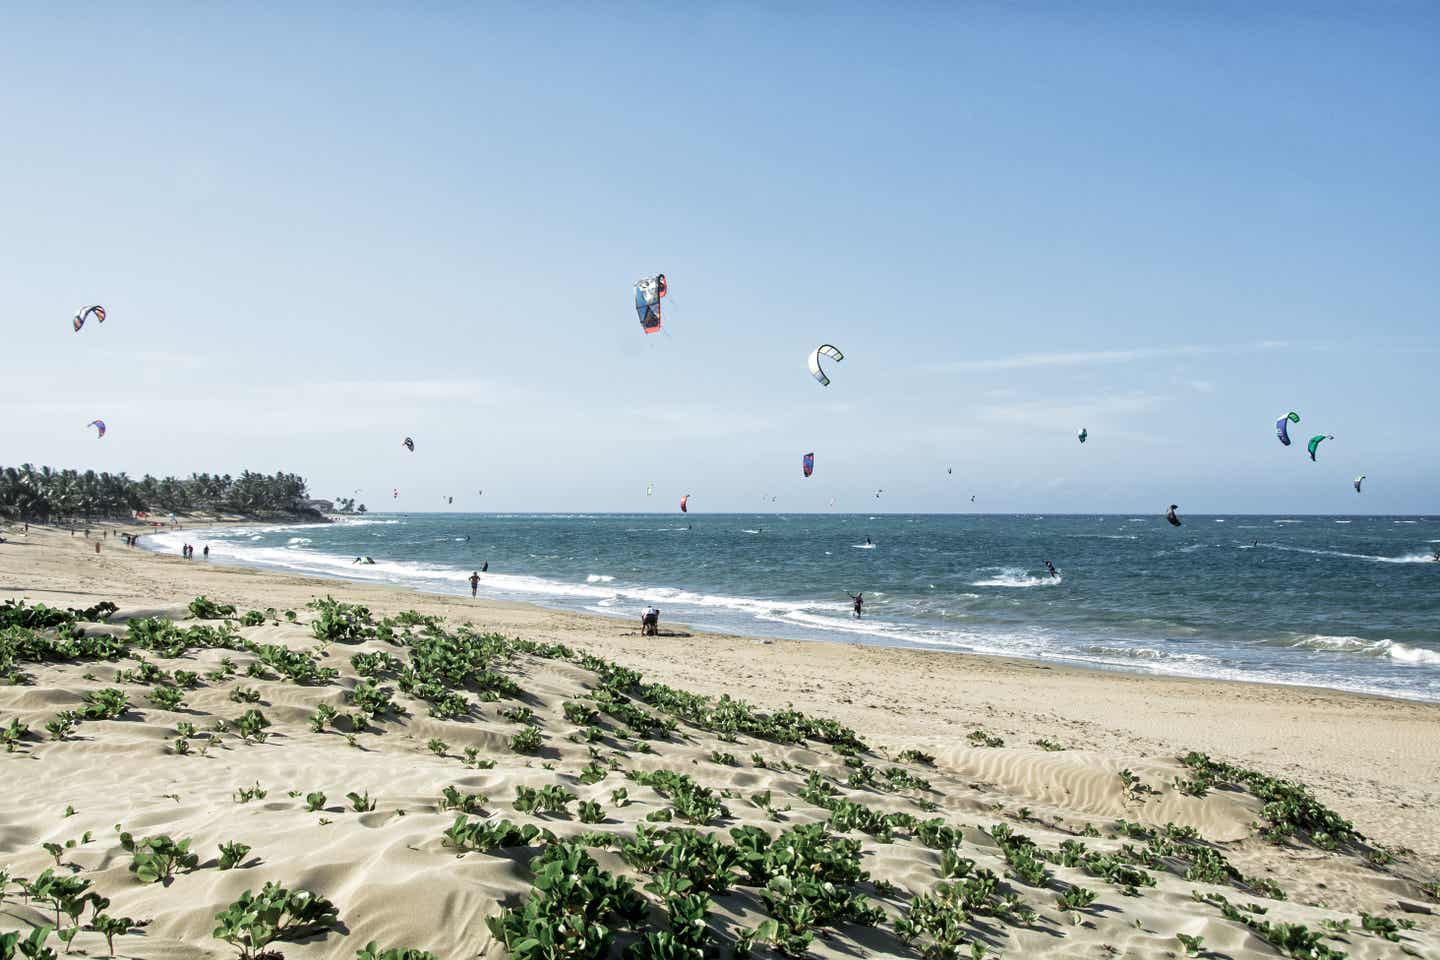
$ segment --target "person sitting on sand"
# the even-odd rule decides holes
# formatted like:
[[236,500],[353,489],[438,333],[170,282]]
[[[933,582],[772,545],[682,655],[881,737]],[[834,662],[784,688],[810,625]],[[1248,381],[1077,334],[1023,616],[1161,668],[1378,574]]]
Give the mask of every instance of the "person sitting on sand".
[[863,593],[852,594],[847,594],[853,602],[852,614],[854,619],[859,619],[862,617],[863,597]]
[[477,597],[478,587],[480,581],[480,577],[478,571],[472,572],[472,576],[468,579],[472,590],[472,598]]

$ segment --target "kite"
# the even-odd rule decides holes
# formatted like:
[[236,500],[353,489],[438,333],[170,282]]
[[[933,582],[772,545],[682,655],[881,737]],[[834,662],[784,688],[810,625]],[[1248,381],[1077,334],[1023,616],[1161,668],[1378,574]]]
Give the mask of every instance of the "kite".
[[808,358],[808,368],[813,377],[823,386],[828,386],[831,381],[821,367],[819,359],[822,355],[838,361],[843,361],[844,357],[842,352],[834,346],[829,344],[822,344],[813,351]]
[[647,497],[653,495],[653,487],[654,485],[652,480],[647,486]]
[[953,468],[947,468],[947,475],[953,475]]
[[89,317],[93,315],[99,323],[103,323],[106,317],[106,311],[104,307],[99,305],[92,305],[83,308],[75,315],[72,322],[74,331],[78,333],[82,328]]
[[107,428],[103,420],[98,420],[98,419],[86,425],[88,427],[93,427],[97,429],[97,440],[104,437]]
[[413,453],[415,448],[415,444],[412,438],[407,437],[403,440],[402,444],[409,452]]
[[447,498],[447,503],[449,504],[453,504],[453,496],[451,496]]
[[1088,430],[1083,427],[1078,432],[1077,437],[1080,443],[1083,444],[1088,440]]
[[878,499],[884,492],[883,488],[876,490],[874,497]]
[[1311,461],[1316,461],[1316,454],[1320,443],[1325,440],[1334,438],[1333,435],[1315,435],[1308,441],[1308,450]]
[[803,455],[802,460],[802,469],[804,477],[808,478],[812,475],[814,468],[814,452]]
[[661,299],[668,293],[668,286],[664,273],[651,278],[641,279],[635,283],[635,307],[644,334],[652,334],[660,331],[662,326]]
[[834,497],[832,497],[829,502],[829,506],[832,510],[834,507],[836,502]]
[[1362,474],[1354,479],[1353,484],[1356,494],[1360,493],[1363,481],[1366,479],[1366,475]]
[[394,488],[392,495],[392,498],[398,498],[398,488]]
[[1291,442],[1288,432],[1288,426],[1291,422],[1299,424],[1301,418],[1296,412],[1292,411],[1287,414],[1277,419],[1275,428],[1277,437],[1283,445],[1289,446]]
[[680,509],[682,513],[688,513],[688,500],[691,496],[687,494],[680,499]]
[[1178,527],[1183,524],[1176,514],[1179,505],[1171,504],[1167,512],[1166,517],[1167,521],[1173,526]]

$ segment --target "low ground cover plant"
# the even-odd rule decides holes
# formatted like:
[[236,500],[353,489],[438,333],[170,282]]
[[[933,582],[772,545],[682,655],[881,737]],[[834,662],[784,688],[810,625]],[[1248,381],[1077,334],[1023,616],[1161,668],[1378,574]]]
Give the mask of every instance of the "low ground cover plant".
[[331,902],[307,890],[291,891],[274,882],[268,882],[258,894],[248,890],[217,916],[213,936],[229,944],[238,951],[240,960],[261,960],[271,942],[297,939],[331,928],[337,922],[338,912]]

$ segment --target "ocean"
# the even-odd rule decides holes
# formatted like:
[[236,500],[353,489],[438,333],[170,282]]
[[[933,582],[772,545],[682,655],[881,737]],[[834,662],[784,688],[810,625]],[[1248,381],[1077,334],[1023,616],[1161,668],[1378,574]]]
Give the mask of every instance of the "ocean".
[[[144,539],[151,549],[178,552],[183,542],[210,546],[212,561],[410,587],[427,592],[465,595],[470,574],[488,561],[479,596],[637,620],[641,608],[650,603],[662,610],[662,627],[682,622],[696,628],[758,636],[867,643],[1008,656],[1155,674],[1302,684],[1440,702],[1440,564],[1430,560],[1440,541],[1440,517],[1185,516],[1183,528],[1171,528],[1161,516],[1043,516],[694,514],[378,514],[332,524],[261,525],[158,533]],[[848,593],[864,592],[864,618],[852,619]],[[372,556],[375,565],[355,565],[356,556]],[[1053,561],[1060,575],[1048,576],[1045,559]]]

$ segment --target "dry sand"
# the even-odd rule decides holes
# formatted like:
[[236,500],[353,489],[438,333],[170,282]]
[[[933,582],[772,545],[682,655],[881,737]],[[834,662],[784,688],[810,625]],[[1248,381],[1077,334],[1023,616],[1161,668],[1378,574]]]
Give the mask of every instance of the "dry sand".
[[[1176,933],[1203,935],[1209,956],[1274,956],[1275,949],[1250,929],[1191,897],[1194,890],[1269,908],[1263,919],[1309,926],[1347,918],[1356,931],[1325,943],[1354,957],[1440,956],[1440,922],[1429,911],[1440,907],[1419,885],[1440,878],[1440,706],[1303,688],[1124,675],[978,656],[700,634],[666,623],[667,637],[641,639],[631,623],[536,608],[225,567],[127,549],[112,536],[97,556],[91,540],[36,528],[0,546],[0,596],[69,608],[112,599],[121,609],[106,631],[124,635],[124,619],[158,613],[183,621],[197,593],[245,609],[296,610],[300,620],[240,629],[248,640],[313,650],[306,601],[324,595],[370,607],[377,618],[410,609],[527,640],[560,642],[642,671],[648,679],[706,695],[732,694],[769,711],[786,705],[854,727],[877,754],[862,759],[882,771],[906,748],[934,754],[934,764],[898,763],[934,789],[847,789],[844,759],[826,745],[784,746],[745,736],[735,743],[687,726],[648,753],[608,736],[600,754],[631,770],[672,769],[735,795],[710,830],[755,823],[771,831],[826,819],[826,811],[795,796],[812,770],[833,779],[844,796],[881,810],[941,817],[966,830],[960,853],[999,874],[1039,917],[1027,925],[974,917],[970,938],[1010,957],[1184,956]],[[627,835],[668,801],[615,770],[599,783],[581,785],[577,775],[592,755],[560,708],[593,692],[595,675],[569,662],[519,657],[505,669],[526,692],[547,746],[538,759],[511,752],[508,738],[521,727],[498,714],[509,702],[477,704],[480,715],[462,722],[433,719],[425,703],[395,692],[407,715],[377,722],[350,747],[340,732],[312,733],[305,722],[321,703],[346,711],[356,652],[406,650],[373,639],[357,646],[332,645],[320,662],[342,671],[335,684],[309,686],[244,676],[252,654],[210,648],[153,663],[165,670],[211,671],[228,655],[241,673],[188,692],[182,711],[162,710],[145,701],[152,687],[113,680],[136,661],[21,664],[31,683],[0,686],[0,729],[16,717],[33,731],[14,753],[0,755],[0,866],[31,879],[54,861],[39,845],[94,835],[61,856],[114,902],[108,912],[150,921],[115,944],[122,957],[234,956],[211,932],[216,914],[243,892],[272,879],[334,900],[344,929],[279,947],[290,958],[351,957],[367,942],[429,949],[441,959],[505,955],[482,921],[530,890],[529,850],[456,855],[439,841],[455,816],[436,807],[445,786],[487,795],[486,815],[544,824],[562,837],[596,829]],[[1092,850],[1119,852],[1115,820],[1194,827],[1244,874],[1272,880],[1289,896],[1282,902],[1153,869],[1158,884],[1134,896],[1080,869],[1053,865],[1048,890],[1013,880],[988,829],[1003,822],[1048,849],[1093,827]],[[1304,783],[1375,843],[1411,850],[1386,867],[1303,843],[1278,846],[1256,836],[1261,801],[1234,789],[1186,797],[1172,783],[1189,774],[1175,759],[1189,750]],[[898,889],[859,887],[888,913],[879,926],[825,928],[809,949],[813,956],[914,955],[894,936],[894,919],[937,883],[939,855],[901,829],[889,845],[862,834],[864,869]],[[136,881],[114,831],[116,823],[135,835],[193,836],[201,863],[166,886]],[[230,698],[240,686],[257,689],[272,736],[260,744],[229,735],[185,756],[173,752],[178,722],[204,729],[252,708]],[[602,803],[608,818],[600,827],[514,811],[515,786],[553,784]],[[63,742],[43,733],[47,720],[106,685],[124,689],[133,708],[120,720],[87,722]],[[709,918],[718,945],[766,917],[756,889],[741,886],[716,899]],[[12,883],[0,906],[0,932],[43,922],[48,910],[18,896]],[[1359,911],[1416,921],[1397,944],[1360,930]],[[1070,882],[1096,891],[1097,903],[1073,917],[1054,903]],[[215,867],[217,843],[239,839],[255,848],[240,869]],[[744,798],[767,788],[788,812],[775,822]],[[595,849],[602,868],[647,881],[612,850]],[[343,797],[353,789],[377,798],[374,812],[353,813]],[[82,930],[74,949],[104,956],[103,938]],[[470,770],[459,756],[468,746],[497,765]],[[266,798],[236,803],[235,789],[259,782]],[[1120,771],[1132,771],[1154,794],[1127,792]],[[326,792],[324,812],[306,811],[305,793]],[[977,747],[968,736],[981,729],[1004,747]],[[610,792],[623,785],[635,802],[615,808]],[[449,744],[443,758],[425,749],[431,737]],[[715,751],[736,755],[739,767],[712,762]],[[1042,737],[1067,748],[1053,753],[1034,744]]]

